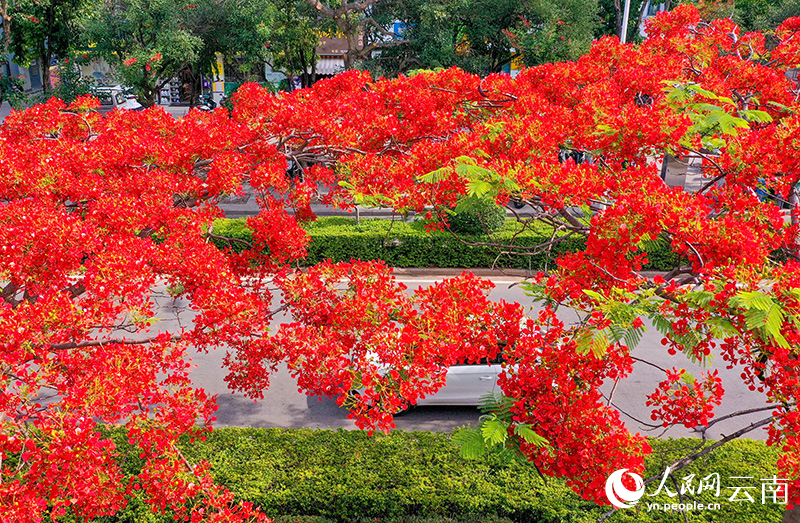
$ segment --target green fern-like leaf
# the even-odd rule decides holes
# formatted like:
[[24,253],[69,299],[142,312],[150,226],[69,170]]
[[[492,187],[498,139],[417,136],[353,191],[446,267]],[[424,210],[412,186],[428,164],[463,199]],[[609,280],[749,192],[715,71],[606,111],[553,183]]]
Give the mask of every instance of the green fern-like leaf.
[[595,331],[595,335],[594,335],[590,345],[591,350],[593,354],[597,359],[602,358],[606,354],[609,344],[609,340],[607,335],[602,331]]
[[624,339],[626,346],[630,349],[634,349],[640,342],[642,338],[645,331],[644,327],[635,328],[631,327],[625,331]]
[[715,338],[722,339],[738,336],[739,332],[728,319],[724,318],[712,317],[706,322],[710,331]]
[[550,445],[549,441],[545,438],[537,433],[527,424],[523,424],[515,426],[515,433],[528,443],[540,447],[549,447]]
[[460,430],[453,435],[452,440],[460,449],[460,455],[467,459],[478,459],[482,457],[486,454],[486,448],[483,437],[478,429],[469,429],[465,428]]
[[509,424],[493,415],[482,422],[480,430],[484,440],[489,447],[503,445],[508,437],[508,432]]
[[426,183],[437,183],[444,180],[448,178],[452,172],[452,169],[449,167],[443,167],[441,168],[419,176],[418,177],[419,180]]

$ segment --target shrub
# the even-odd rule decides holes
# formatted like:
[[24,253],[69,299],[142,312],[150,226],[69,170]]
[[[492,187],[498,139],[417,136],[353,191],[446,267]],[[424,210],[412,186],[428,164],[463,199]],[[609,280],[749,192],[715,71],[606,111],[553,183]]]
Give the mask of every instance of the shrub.
[[[582,249],[585,241],[579,236],[572,236],[553,246],[552,251],[533,254],[498,254],[498,248],[491,245],[468,245],[463,242],[509,244],[522,248],[539,245],[550,240],[553,231],[540,223],[530,224],[523,228],[516,220],[506,220],[501,229],[490,235],[475,235],[461,234],[457,236],[445,231],[426,232],[421,222],[408,223],[382,219],[362,220],[357,226],[354,219],[346,217],[326,217],[304,225],[311,239],[304,265],[312,265],[326,259],[336,262],[354,259],[369,260],[383,260],[389,265],[395,267],[484,268],[494,267],[533,270],[545,270],[552,267],[552,259],[564,253]],[[652,247],[648,247],[650,263],[646,268],[650,270],[671,270],[679,261],[665,242],[652,242]],[[213,233],[222,236],[251,241],[252,235],[244,219],[221,219],[214,222]],[[213,240],[218,247],[242,251],[242,243]],[[566,236],[562,231],[557,237]]]
[[43,92],[40,103],[44,103],[52,96],[61,99],[67,104],[71,103],[81,96],[86,95],[96,95],[93,78],[89,77],[85,78],[81,76],[81,71],[77,64],[73,61],[68,60],[59,65],[57,76],[57,80],[52,90],[48,92]]
[[[532,465],[518,461],[506,462],[493,455],[475,461],[463,459],[447,433],[393,431],[388,435],[369,436],[362,431],[296,429],[225,428],[213,431],[204,442],[184,443],[183,453],[190,462],[208,459],[216,480],[234,492],[237,498],[258,504],[267,515],[282,523],[342,523],[346,522],[417,523],[481,523],[596,522],[608,509],[580,499],[560,479],[542,479]],[[761,478],[771,478],[776,472],[777,451],[755,440],[735,440],[676,473],[678,481],[690,473],[699,479],[716,472],[722,479],[723,493],[720,497],[685,495],[682,502],[721,502],[720,510],[690,512],[690,522],[708,521],[737,523],[745,521],[779,521],[783,505],[760,503],[760,490],[754,503],[730,503],[725,481],[732,477],[751,477],[758,488]],[[683,522],[681,513],[647,510],[647,503],[678,503],[678,499],[662,495],[651,498],[645,497],[636,508],[617,511],[609,522]],[[665,467],[700,440],[688,438],[650,441],[654,451],[646,460],[647,475],[661,475]],[[169,516],[151,515],[145,506],[135,500],[121,513],[102,522],[167,522]],[[135,472],[138,460],[129,458],[124,465],[127,473]],[[129,444],[121,437],[117,443],[123,451]],[[658,483],[647,486],[647,494],[655,492]]]
[[467,207],[456,212],[448,218],[450,229],[456,233],[473,235],[490,234],[499,231],[504,225],[506,221],[506,212],[505,208],[499,206],[492,201],[480,200],[476,200]]

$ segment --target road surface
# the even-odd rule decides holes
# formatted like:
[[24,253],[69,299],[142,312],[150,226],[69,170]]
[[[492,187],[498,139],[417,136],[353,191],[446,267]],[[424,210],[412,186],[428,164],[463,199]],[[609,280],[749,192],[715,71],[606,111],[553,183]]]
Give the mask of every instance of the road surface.
[[[298,392],[296,384],[284,366],[272,377],[270,387],[264,394],[264,398],[257,402],[228,390],[223,379],[227,372],[222,367],[224,348],[206,354],[196,354],[192,360],[196,366],[192,375],[195,384],[211,394],[216,394],[219,407],[216,426],[239,426],[301,428],[355,428],[354,423],[347,419],[347,411],[337,406],[333,399],[310,397]],[[636,362],[632,375],[619,383],[614,391],[613,401],[624,413],[622,419],[631,431],[639,431],[646,435],[662,435],[663,429],[654,430],[636,420],[650,422],[650,410],[645,406],[646,396],[653,392],[658,382],[664,379],[662,372],[651,366]],[[454,407],[419,407],[396,419],[397,429],[415,430],[448,431],[459,426],[476,424],[480,413],[476,408]],[[726,393],[722,405],[714,411],[720,416],[743,410],[766,406],[763,394],[749,391],[743,384],[736,369],[729,370],[722,366],[719,370]],[[660,342],[661,337],[651,326],[632,355],[664,368],[685,368],[697,377],[702,369],[692,364],[682,355],[670,356]],[[494,300],[516,301],[530,306],[530,302],[518,285],[520,278],[501,275],[492,278],[496,286],[490,296]],[[719,438],[765,416],[769,413],[760,413],[720,423],[708,430],[708,437]],[[420,286],[426,286],[443,278],[431,275],[405,276],[398,278],[412,291]],[[162,302],[162,320],[155,327],[161,329],[174,328],[176,320],[172,312],[173,300],[166,297]],[[666,432],[666,436],[685,436],[694,434],[691,430],[674,426]],[[766,439],[766,433],[762,428],[747,434],[747,438]],[[291,320],[284,316],[275,319],[274,325]],[[561,319],[567,320],[575,314],[567,312]],[[717,357],[711,365],[719,365],[721,358]],[[612,385],[608,384],[603,391],[608,394]]]

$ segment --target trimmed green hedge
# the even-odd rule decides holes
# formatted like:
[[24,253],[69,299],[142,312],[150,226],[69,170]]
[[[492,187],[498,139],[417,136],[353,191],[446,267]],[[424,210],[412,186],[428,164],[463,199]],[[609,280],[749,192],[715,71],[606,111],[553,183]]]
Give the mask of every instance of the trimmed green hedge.
[[[303,226],[312,238],[303,265],[313,265],[327,259],[337,262],[354,259],[369,260],[384,260],[389,266],[398,267],[480,268],[496,267],[535,270],[545,269],[551,263],[546,252],[533,255],[503,255],[498,258],[498,249],[491,246],[467,246],[446,231],[425,232],[422,222],[407,223],[382,219],[365,219],[357,226],[353,218],[341,217],[324,217]],[[539,223],[520,232],[519,225],[515,220],[507,220],[504,227],[490,237],[485,235],[458,235],[468,242],[487,242],[531,247],[545,243],[551,239],[552,230]],[[220,219],[214,222],[214,233],[222,236],[250,241],[252,236],[245,219]],[[646,268],[650,270],[671,270],[679,261],[665,244],[649,252],[650,263]],[[582,249],[584,245],[583,237],[574,236],[554,246],[551,256]],[[242,243],[213,240],[219,248],[230,247],[241,252]]]
[[448,220],[450,228],[454,232],[462,234],[470,234],[479,235],[485,233],[493,234],[502,228],[506,221],[506,209],[498,205],[492,201],[482,200],[478,200],[468,207],[450,216]]
[[[595,522],[609,509],[578,498],[560,479],[542,479],[531,465],[520,462],[504,463],[492,456],[475,462],[462,459],[449,434],[399,431],[370,437],[365,432],[338,430],[227,428],[214,431],[206,441],[184,445],[184,453],[190,462],[207,459],[218,482],[232,490],[239,499],[250,501],[279,522],[318,523],[370,522],[421,523],[530,523]],[[685,497],[684,502],[720,502],[720,510],[690,512],[690,521],[738,522],[779,522],[784,506],[760,503],[760,479],[774,476],[777,452],[754,440],[736,440],[677,473],[678,481],[690,473],[699,479],[716,472],[721,477],[722,494],[718,499],[708,494]],[[647,503],[677,503],[679,499],[663,496],[643,498],[636,508],[617,511],[608,522],[683,522],[682,516],[677,512],[647,511]],[[698,439],[651,440],[654,452],[647,460],[647,475],[662,474],[665,466]],[[756,502],[730,503],[730,477],[752,477]],[[152,515],[135,502],[123,513],[105,521],[140,522],[170,521],[169,516]],[[658,484],[650,484],[645,491],[653,494]],[[135,460],[128,463],[128,473],[136,469]]]

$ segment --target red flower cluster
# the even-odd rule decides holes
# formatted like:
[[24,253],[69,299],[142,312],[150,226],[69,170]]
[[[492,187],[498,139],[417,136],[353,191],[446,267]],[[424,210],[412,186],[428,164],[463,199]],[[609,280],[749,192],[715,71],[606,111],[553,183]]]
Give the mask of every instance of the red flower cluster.
[[674,369],[666,372],[667,380],[659,382],[658,390],[648,397],[647,406],[657,407],[653,412],[651,418],[662,422],[665,427],[673,424],[680,423],[689,428],[693,428],[699,425],[707,425],[709,420],[713,415],[713,408],[720,404],[724,391],[717,371],[706,373],[702,379],[698,380],[693,377],[683,369]]
[[[800,493],[799,431],[800,263],[773,261],[777,249],[796,255],[800,225],[785,226],[782,210],[757,195],[787,196],[800,179],[797,103],[784,72],[800,60],[797,20],[786,21],[769,49],[760,34],[741,35],[731,21],[719,20],[698,29],[699,13],[688,5],[650,21],[647,40],[637,48],[601,38],[580,61],[529,68],[514,79],[499,74],[482,79],[455,69],[386,81],[353,71],[293,93],[272,94],[252,84],[237,90],[233,111],[194,112],[180,121],[158,110],[102,116],[89,110],[95,102],[83,98],[68,107],[56,100],[10,115],[0,130],[0,377],[7,386],[0,393],[0,520],[30,521],[69,510],[86,519],[119,510],[137,489],[152,506],[195,522],[264,518],[212,483],[206,464],[185,462],[175,443],[182,434],[201,435],[213,422],[214,402],[190,381],[188,355],[226,345],[229,386],[259,398],[278,362],[287,364],[303,391],[339,398],[360,428],[390,430],[397,409],[441,388],[450,364],[496,357],[499,345],[508,347],[500,387],[515,400],[511,415],[554,444],[547,448],[522,443],[522,451],[546,474],[563,477],[584,497],[603,503],[602,486],[610,470],[640,470],[649,447],[639,434],[631,434],[600,390],[603,384],[627,378],[634,365],[632,342],[647,316],[664,334],[664,351],[701,360],[714,353],[778,405],[770,421],[770,443],[784,449],[780,473],[794,479],[789,493]],[[552,234],[536,249],[515,244],[502,248],[507,253],[551,253],[549,272],[535,279],[530,288],[550,304],[521,328],[522,306],[488,300],[489,283],[468,274],[407,294],[384,264],[376,262],[325,263],[297,272],[310,240],[298,223],[314,219],[311,204],[321,191],[326,203],[347,209],[362,201],[430,217],[429,227],[445,228],[449,209],[477,199],[504,204],[511,198],[525,200],[536,209],[522,226],[537,220]],[[724,390],[715,371],[695,381],[674,369],[649,398],[659,422],[693,427],[707,423]],[[221,238],[213,226],[221,196],[238,193],[245,181],[253,185],[261,212],[248,220],[251,240]],[[709,185],[695,194],[665,186],[654,160],[665,153],[700,158]],[[152,333],[158,293],[175,295],[191,304],[193,320],[169,332]],[[671,273],[650,279],[642,271],[655,253],[654,245],[669,246],[678,266]],[[125,481],[117,461],[123,451],[141,458],[143,469]],[[109,424],[125,427],[132,450],[114,445],[99,429]],[[554,314],[555,302],[575,308],[583,320],[568,326]],[[285,308],[295,321],[270,332],[270,319]],[[578,236],[585,246],[565,253],[564,244]],[[287,173],[288,161],[310,167]],[[276,285],[282,306],[272,305]]]

